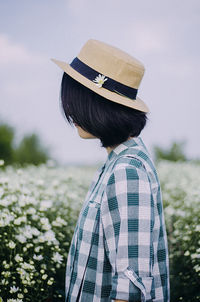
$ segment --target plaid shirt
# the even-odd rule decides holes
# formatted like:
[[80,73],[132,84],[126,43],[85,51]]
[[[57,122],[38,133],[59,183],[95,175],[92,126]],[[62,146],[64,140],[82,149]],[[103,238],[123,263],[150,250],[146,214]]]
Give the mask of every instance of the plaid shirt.
[[77,222],[68,255],[66,271],[66,302],[73,302],[77,301],[86,302],[106,302],[117,299],[129,301],[156,302],[170,302],[168,244],[163,209],[161,190],[157,173],[155,167],[142,138],[138,136],[124,142],[119,145],[109,153],[105,164],[97,170],[86,197]]

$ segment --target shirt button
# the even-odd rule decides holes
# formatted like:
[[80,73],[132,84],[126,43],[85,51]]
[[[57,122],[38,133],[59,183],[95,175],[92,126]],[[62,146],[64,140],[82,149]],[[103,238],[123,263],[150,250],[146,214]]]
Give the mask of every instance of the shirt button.
[[132,274],[132,273],[129,269],[128,274],[130,277]]

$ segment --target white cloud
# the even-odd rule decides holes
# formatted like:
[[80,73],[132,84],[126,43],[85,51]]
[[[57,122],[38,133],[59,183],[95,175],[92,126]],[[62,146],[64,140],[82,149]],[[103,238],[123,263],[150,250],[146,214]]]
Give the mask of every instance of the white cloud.
[[0,65],[5,65],[10,64],[8,65],[15,64],[34,64],[39,63],[43,60],[42,56],[35,54],[32,53],[26,49],[23,45],[19,43],[15,43],[5,34],[0,34]]

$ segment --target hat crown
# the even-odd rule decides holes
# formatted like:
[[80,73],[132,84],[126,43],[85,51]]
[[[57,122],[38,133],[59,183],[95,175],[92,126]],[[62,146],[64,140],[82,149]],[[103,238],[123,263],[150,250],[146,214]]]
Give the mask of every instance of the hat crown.
[[143,64],[138,60],[132,56],[118,48],[105,43],[94,39],[91,39],[86,42],[77,56],[81,61],[100,73],[121,83],[127,86],[132,87],[137,89],[139,86],[144,74],[145,68]]

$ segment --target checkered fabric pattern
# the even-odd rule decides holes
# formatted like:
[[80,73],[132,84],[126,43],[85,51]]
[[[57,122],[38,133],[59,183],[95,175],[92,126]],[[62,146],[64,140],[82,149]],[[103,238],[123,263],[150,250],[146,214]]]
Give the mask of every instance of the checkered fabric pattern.
[[162,197],[159,179],[152,159],[141,137],[139,136],[121,143],[109,153],[105,164],[97,170],[87,194],[76,225],[67,260],[66,275],[66,301],[97,302],[107,302],[113,300],[137,301],[148,302],[170,302],[168,243],[163,210]]

